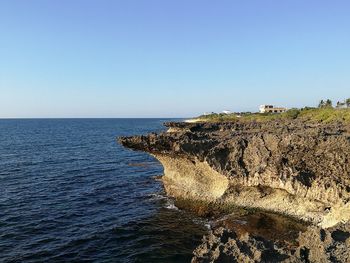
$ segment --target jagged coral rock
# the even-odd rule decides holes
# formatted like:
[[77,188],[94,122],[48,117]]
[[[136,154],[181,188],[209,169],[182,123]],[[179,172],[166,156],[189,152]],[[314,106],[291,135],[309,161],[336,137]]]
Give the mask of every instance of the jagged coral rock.
[[[279,120],[266,122],[196,123],[166,123],[170,131],[157,134],[119,138],[119,142],[129,148],[148,152],[157,158],[164,166],[163,181],[167,194],[178,200],[189,200],[189,203],[210,203],[210,207],[221,207],[230,206],[259,209],[289,216],[311,223],[307,230],[296,228],[300,232],[295,243],[281,242],[276,237],[253,231],[240,232],[240,228],[217,227],[203,238],[202,244],[195,249],[192,263],[219,262],[350,262],[350,133],[350,125],[343,123],[305,123],[298,121]],[[270,231],[282,232],[282,227]],[[270,220],[271,225],[277,223]]]
[[325,230],[311,225],[306,231],[299,234],[298,242],[293,248],[281,242],[274,242],[261,236],[247,233],[241,235],[233,230],[229,230],[222,227],[218,228],[207,235],[203,237],[202,244],[195,249],[192,263],[227,262],[320,262],[324,263],[329,262],[350,262],[350,254],[349,245],[350,241],[349,224],[341,224],[336,227],[330,228]]
[[349,126],[340,123],[330,124],[311,123],[307,124],[294,121],[271,121],[262,123],[252,122],[216,123],[166,123],[172,132],[145,136],[123,137],[118,140],[125,146],[134,149],[149,152],[161,161],[165,169],[164,182],[168,194],[174,197],[185,198],[232,204],[237,206],[258,208],[289,215],[327,227],[350,220],[350,143]]

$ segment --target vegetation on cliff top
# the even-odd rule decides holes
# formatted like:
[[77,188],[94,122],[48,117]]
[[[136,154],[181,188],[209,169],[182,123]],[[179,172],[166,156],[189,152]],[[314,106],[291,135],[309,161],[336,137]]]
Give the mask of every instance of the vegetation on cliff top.
[[215,113],[207,115],[203,115],[198,117],[199,120],[213,122],[236,121],[262,121],[290,119],[298,119],[307,121],[328,122],[333,122],[337,121],[342,122],[350,122],[350,108],[334,108],[330,106],[324,106],[317,108],[313,108],[307,107],[300,109],[291,109],[283,113],[275,114],[277,113],[244,113],[238,116],[236,113],[228,114],[219,114]]

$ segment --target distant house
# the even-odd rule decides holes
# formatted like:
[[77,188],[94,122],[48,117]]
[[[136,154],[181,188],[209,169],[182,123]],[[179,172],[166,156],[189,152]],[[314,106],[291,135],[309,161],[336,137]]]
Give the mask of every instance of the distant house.
[[272,105],[261,105],[259,108],[260,113],[281,113],[286,112],[287,109],[283,107],[275,107]]
[[222,113],[225,114],[230,114],[233,113],[229,110],[223,110]]
[[336,107],[337,108],[339,109],[346,108],[348,107],[346,103],[347,102],[339,102],[338,100]]

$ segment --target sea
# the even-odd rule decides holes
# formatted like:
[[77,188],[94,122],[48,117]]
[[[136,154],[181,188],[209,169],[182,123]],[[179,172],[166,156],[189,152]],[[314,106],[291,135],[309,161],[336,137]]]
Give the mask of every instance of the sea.
[[0,262],[162,262],[166,263],[179,262],[190,262],[193,249],[201,243],[202,235],[208,231],[206,221],[190,213],[177,209],[172,200],[166,197],[162,184],[158,179],[163,173],[163,168],[159,162],[151,156],[143,152],[132,151],[123,147],[116,142],[116,137],[160,132],[165,129],[162,124],[170,119],[1,119],[0,124]]

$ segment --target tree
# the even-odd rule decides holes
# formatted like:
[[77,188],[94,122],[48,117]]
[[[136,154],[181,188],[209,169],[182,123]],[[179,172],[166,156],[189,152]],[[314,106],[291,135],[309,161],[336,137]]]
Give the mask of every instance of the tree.
[[347,107],[350,107],[350,98],[348,98],[348,100],[347,98],[345,102]]
[[325,103],[325,107],[332,107],[332,101],[329,99],[327,99]]
[[325,103],[322,99],[319,103],[318,107],[321,108],[325,106]]

